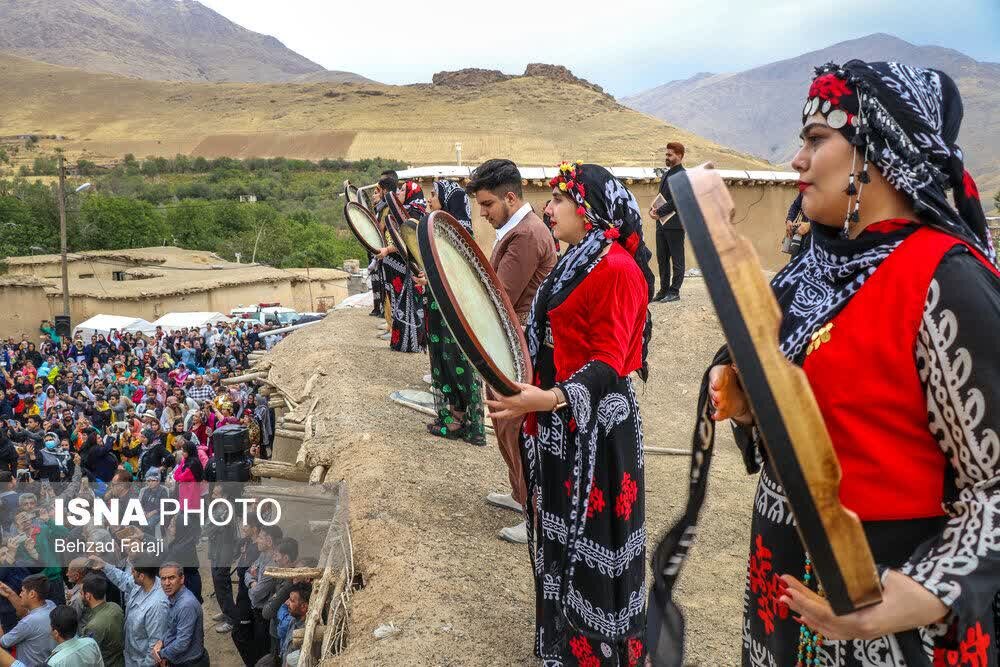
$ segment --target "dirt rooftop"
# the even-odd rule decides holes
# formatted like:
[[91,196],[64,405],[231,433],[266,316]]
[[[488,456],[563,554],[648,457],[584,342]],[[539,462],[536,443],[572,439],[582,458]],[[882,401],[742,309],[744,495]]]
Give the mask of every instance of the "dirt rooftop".
[[[367,585],[353,597],[348,648],[331,665],[532,665],[533,591],[526,547],[497,541],[496,531],[518,520],[514,514],[486,506],[484,494],[505,488],[506,472],[492,436],[489,446],[481,448],[435,438],[425,433],[425,417],[388,401],[390,392],[404,388],[423,389],[421,378],[428,370],[427,355],[393,353],[376,337],[378,320],[357,309],[332,312],[323,323],[297,332],[274,348],[270,377],[285,387],[301,389],[317,367],[325,371],[312,395],[319,397],[317,428],[320,434],[308,451],[309,464],[329,463],[349,485],[355,559]],[[730,433],[721,428],[707,505],[698,539],[680,582],[680,599],[688,618],[688,665],[738,665],[751,503],[756,480],[746,475]],[[697,393],[703,370],[723,339],[700,278],[688,280],[680,303],[655,305],[650,383],[638,389],[647,445],[689,449]],[[650,536],[659,536],[681,512],[686,500],[687,457],[648,455],[646,459],[647,516]],[[399,633],[377,640],[372,632],[382,624],[393,624]]]

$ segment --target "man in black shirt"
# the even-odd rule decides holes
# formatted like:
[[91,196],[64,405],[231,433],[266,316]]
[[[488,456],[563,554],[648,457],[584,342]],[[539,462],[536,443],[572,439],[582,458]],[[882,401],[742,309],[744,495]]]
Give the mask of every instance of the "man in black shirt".
[[679,297],[679,291],[683,282],[685,267],[685,233],[679,218],[675,213],[676,209],[668,184],[668,179],[675,174],[684,170],[682,163],[685,151],[684,146],[677,142],[671,142],[666,145],[665,164],[668,169],[662,178],[659,190],[665,202],[657,208],[650,208],[650,214],[657,220],[656,237],[656,245],[660,284],[659,290],[652,301],[666,302],[677,301]]

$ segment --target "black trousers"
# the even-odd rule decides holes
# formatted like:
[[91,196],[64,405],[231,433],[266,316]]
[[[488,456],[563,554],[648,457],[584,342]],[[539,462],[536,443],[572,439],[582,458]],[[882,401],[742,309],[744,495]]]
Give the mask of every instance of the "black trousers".
[[196,567],[184,567],[185,585],[195,596],[199,603],[203,602],[201,593],[202,591],[202,583],[199,569]]
[[212,567],[211,570],[213,586],[220,609],[225,615],[230,624],[234,625],[239,621],[234,598],[230,567]]
[[241,623],[235,626],[232,635],[234,643],[246,667],[254,667],[260,659],[270,652],[270,641],[269,622],[263,618],[261,610],[254,608],[252,612],[252,621],[248,623]]
[[684,279],[685,265],[685,233],[683,229],[669,229],[657,223],[656,240],[656,249],[660,284],[659,292],[666,294],[679,294]]

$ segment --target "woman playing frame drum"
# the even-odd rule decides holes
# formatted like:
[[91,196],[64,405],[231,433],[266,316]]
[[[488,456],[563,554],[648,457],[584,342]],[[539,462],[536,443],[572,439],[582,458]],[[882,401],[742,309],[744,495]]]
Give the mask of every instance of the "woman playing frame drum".
[[630,375],[635,370],[646,380],[645,358],[651,327],[647,306],[653,291],[653,277],[647,266],[651,255],[641,238],[641,213],[632,193],[603,167],[590,164],[564,164],[550,184],[553,189],[548,211],[556,238],[570,245],[537,292],[525,331],[535,373],[535,385],[522,385],[522,393],[487,403],[498,417],[526,415],[521,437],[529,502],[525,506],[530,550],[536,586],[536,652],[546,665],[639,665],[645,659],[642,638],[645,622],[645,523],[643,447],[640,417]]

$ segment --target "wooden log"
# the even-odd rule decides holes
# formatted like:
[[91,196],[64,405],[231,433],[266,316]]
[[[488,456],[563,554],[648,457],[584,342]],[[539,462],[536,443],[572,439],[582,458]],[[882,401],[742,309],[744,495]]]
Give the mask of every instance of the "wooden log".
[[261,381],[266,380],[268,373],[266,372],[253,372],[237,376],[228,377],[221,380],[221,384],[226,385],[230,385],[256,381]]
[[315,580],[322,576],[325,571],[321,568],[308,568],[304,567],[288,568],[265,567],[265,575],[269,576],[276,579],[290,579],[297,578]]
[[296,459],[296,465],[304,467],[307,467],[307,452],[306,441],[303,441],[299,448]]
[[[305,627],[293,630],[292,641],[293,648],[302,648],[305,632]],[[319,641],[319,637],[316,635],[324,635],[329,627],[325,625],[316,625],[314,628],[313,642]]]
[[671,448],[648,446],[644,446],[642,450],[646,453],[666,455],[691,456],[691,450]]
[[319,377],[326,374],[322,369],[317,369],[310,377],[307,381],[298,401],[304,400],[311,395],[315,383]]
[[316,465],[312,470],[309,479],[309,485],[316,485],[320,484],[324,481],[324,477],[326,472],[326,466],[320,465]]
[[333,594],[330,599],[327,617],[328,624],[324,633],[320,655],[322,660],[332,656],[332,643],[338,627],[343,622],[338,619],[337,615],[340,605],[340,600],[343,596],[345,588],[350,577],[348,569],[345,567],[338,581]]
[[304,482],[310,480],[310,474],[308,470],[290,463],[278,461],[262,459],[255,459],[251,469],[251,474],[257,477],[262,477],[273,478],[291,481],[299,481]]
[[283,429],[278,428],[274,430],[276,436],[299,440],[303,440],[306,438],[306,434],[304,432],[283,430]]
[[314,502],[321,502],[325,504],[335,504],[338,499],[335,493],[335,489],[331,489],[324,485],[316,485],[306,486],[296,487],[258,486],[247,487],[245,492],[255,497],[273,497]]
[[317,533],[324,532],[329,529],[330,521],[308,521],[310,533]]
[[307,613],[304,623],[303,643],[309,650],[302,651],[299,662],[299,667],[314,667],[315,662],[312,653],[312,648],[316,627],[321,621],[323,612],[326,606],[326,601],[330,591],[330,584],[337,555],[337,550],[332,547],[337,537],[337,523],[332,521],[324,541],[323,550],[325,557],[321,562],[324,572],[321,578],[313,582],[313,588]]

